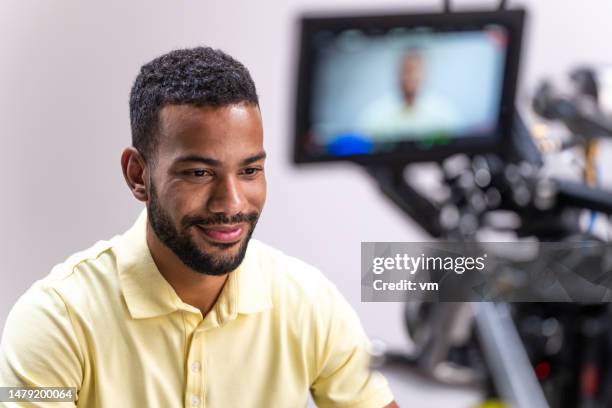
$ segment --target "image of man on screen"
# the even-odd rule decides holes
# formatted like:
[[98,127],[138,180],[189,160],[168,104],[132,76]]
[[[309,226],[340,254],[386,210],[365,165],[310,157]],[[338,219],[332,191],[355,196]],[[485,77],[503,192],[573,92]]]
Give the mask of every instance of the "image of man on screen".
[[357,119],[357,129],[372,138],[374,142],[385,142],[406,139],[417,139],[451,133],[458,122],[457,115],[450,102],[438,91],[427,89],[427,63],[426,50],[419,48],[411,48],[404,52],[399,59],[398,73],[394,90],[367,104]]

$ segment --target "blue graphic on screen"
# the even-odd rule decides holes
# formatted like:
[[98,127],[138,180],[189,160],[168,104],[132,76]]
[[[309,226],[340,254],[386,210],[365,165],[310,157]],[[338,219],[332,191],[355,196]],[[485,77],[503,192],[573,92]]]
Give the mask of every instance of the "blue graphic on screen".
[[401,141],[420,142],[419,146],[442,144],[463,136],[490,135],[497,130],[508,36],[502,27],[492,26],[480,31],[443,32],[395,29],[384,34],[370,35],[358,30],[348,30],[341,33],[320,32],[315,40],[316,64],[312,87],[312,142],[334,156],[343,156],[388,150]]

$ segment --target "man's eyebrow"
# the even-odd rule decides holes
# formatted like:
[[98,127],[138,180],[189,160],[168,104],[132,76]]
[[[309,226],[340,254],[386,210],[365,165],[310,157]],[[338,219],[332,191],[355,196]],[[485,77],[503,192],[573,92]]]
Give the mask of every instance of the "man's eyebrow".
[[[212,166],[221,166],[222,162],[219,160],[208,157],[196,155],[187,155],[179,157],[175,161],[176,163],[189,162],[195,162],[204,164]],[[258,161],[266,158],[266,152],[261,152],[257,154],[244,159],[241,163],[242,166],[248,165]]]
[[247,158],[243,160],[241,164],[244,166],[244,165],[248,165],[258,161],[266,158],[266,153],[262,151],[262,152]]
[[221,161],[211,158],[203,156],[195,155],[186,155],[180,157],[175,160],[176,163],[185,162],[196,162],[206,164],[212,166],[217,166],[221,165]]

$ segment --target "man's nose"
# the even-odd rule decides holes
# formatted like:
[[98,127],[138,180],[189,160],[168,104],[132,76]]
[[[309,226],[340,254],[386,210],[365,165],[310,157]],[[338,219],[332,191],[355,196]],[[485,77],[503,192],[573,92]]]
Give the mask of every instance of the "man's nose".
[[246,201],[239,182],[235,177],[227,176],[219,179],[212,190],[209,198],[207,207],[208,211],[215,213],[223,213],[229,216],[239,213],[243,208]]

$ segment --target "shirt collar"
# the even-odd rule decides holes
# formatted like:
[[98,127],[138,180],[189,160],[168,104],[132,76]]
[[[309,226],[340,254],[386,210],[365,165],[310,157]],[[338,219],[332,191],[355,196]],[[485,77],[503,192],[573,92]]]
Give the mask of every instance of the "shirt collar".
[[[119,237],[116,247],[118,272],[121,289],[131,316],[136,319],[156,317],[168,314],[180,309],[198,310],[184,303],[159,271],[150,253],[146,240],[147,213],[145,208],[140,214],[135,224],[125,233]],[[251,238],[244,260],[238,268],[231,272],[218,299],[206,318],[212,319],[217,326],[234,319],[238,313],[248,314],[263,311],[272,307],[269,273],[261,262],[261,243]]]

